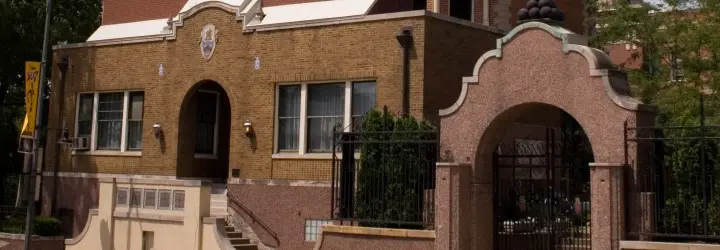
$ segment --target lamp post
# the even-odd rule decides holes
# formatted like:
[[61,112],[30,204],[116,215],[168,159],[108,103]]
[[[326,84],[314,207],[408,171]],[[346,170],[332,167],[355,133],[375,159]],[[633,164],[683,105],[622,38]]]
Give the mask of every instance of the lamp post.
[[[38,101],[36,117],[36,124],[34,134],[33,158],[30,173],[36,175],[37,175],[37,165],[40,160],[43,149],[40,147],[44,147],[39,141],[39,134],[43,127],[43,119],[45,91],[46,86],[47,66],[48,49],[50,25],[51,18],[52,0],[46,0],[46,11],[44,31],[43,45],[41,66],[40,75],[40,80],[38,96],[39,96]],[[25,229],[25,233],[24,250],[30,250],[31,242],[32,229],[35,219],[35,209],[34,188],[28,187],[29,193],[27,201],[27,213]],[[27,178],[32,180],[34,178]],[[30,180],[28,184],[32,182]]]

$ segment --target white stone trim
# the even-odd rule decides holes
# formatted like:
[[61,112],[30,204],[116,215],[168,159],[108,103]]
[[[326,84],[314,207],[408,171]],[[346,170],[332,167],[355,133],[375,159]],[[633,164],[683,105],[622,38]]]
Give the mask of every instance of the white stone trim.
[[[188,185],[200,185],[196,183],[204,183],[211,180],[199,178],[187,179],[178,179],[174,176],[146,175],[118,174],[96,173],[68,172],[58,172],[56,176],[66,178],[75,178],[98,179],[98,182],[107,182],[114,178],[119,184],[128,183],[131,178],[134,184],[141,184],[145,183],[150,184],[179,185],[187,186]],[[229,178],[227,184],[263,185],[278,186],[318,187],[330,187],[331,181],[291,180],[253,179]],[[55,173],[51,171],[42,172],[44,177],[51,177],[55,176]]]
[[637,249],[660,250],[675,250],[679,249],[690,250],[720,250],[720,245],[709,244],[691,243],[676,243],[662,242],[640,241],[634,241],[621,240],[619,243],[619,249]]
[[[108,178],[121,178],[144,179],[172,180],[178,179],[174,176],[150,175],[145,175],[123,174],[96,173],[72,172],[57,172],[57,177],[76,178],[89,178],[93,179]],[[43,172],[43,176],[48,177],[55,177],[56,173],[48,171]]]
[[280,186],[305,187],[331,187],[331,181],[318,181],[296,180],[286,180],[264,179],[250,179],[230,178],[228,181],[228,185],[236,184],[245,185],[257,185]]
[[[295,22],[267,25],[258,25],[243,29],[243,32],[252,32],[291,29],[355,23],[397,19],[428,16],[437,19],[477,29],[501,34],[505,33],[504,31],[484,25],[472,22],[425,10],[410,11],[371,15],[363,15],[347,17],[332,18],[308,21]],[[163,34],[141,37],[136,37],[80,43],[60,45],[54,45],[53,50],[74,48],[104,46],[136,43],[153,42],[176,39],[177,31],[177,27],[181,27],[184,21],[185,15],[178,15],[179,19],[174,21],[170,32]],[[249,23],[251,18],[254,14],[249,11],[246,13],[237,15],[236,20],[244,20],[243,23]],[[257,3],[251,8],[257,8]],[[205,2],[209,4],[218,2]]]
[[630,90],[620,89],[612,84],[611,76],[615,74],[624,74],[616,70],[609,57],[603,52],[597,49],[588,47],[586,38],[561,27],[555,26],[540,22],[529,22],[516,26],[503,37],[496,40],[497,45],[496,49],[488,51],[480,57],[474,67],[472,76],[463,77],[462,89],[459,97],[454,104],[449,107],[438,111],[441,117],[451,115],[460,108],[466,99],[468,84],[479,84],[478,73],[483,64],[491,58],[502,58],[502,53],[503,45],[511,41],[515,36],[523,31],[531,29],[541,29],[561,40],[563,44],[561,49],[565,53],[576,52],[580,54],[587,60],[591,76],[598,76],[602,77],[608,97],[617,105],[628,110],[642,110],[651,111],[655,109],[650,106],[645,105],[628,95]]

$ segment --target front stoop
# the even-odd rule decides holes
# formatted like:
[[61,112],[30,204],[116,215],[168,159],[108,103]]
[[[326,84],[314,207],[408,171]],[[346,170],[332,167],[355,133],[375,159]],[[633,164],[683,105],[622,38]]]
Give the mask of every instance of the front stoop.
[[226,227],[225,227],[228,240],[229,240],[233,247],[237,250],[258,250],[258,246],[256,244],[252,244],[250,243],[250,239],[243,237],[243,236],[242,232],[236,231],[236,229],[235,228],[231,226],[227,226],[227,221],[226,223]]

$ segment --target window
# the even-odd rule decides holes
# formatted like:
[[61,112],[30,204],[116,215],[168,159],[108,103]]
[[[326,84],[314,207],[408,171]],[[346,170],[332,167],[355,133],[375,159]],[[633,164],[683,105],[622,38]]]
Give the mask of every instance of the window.
[[88,137],[91,136],[92,130],[93,106],[94,98],[94,94],[82,94],[79,96],[78,113],[77,132],[77,136],[84,136]]
[[104,150],[119,150],[121,146],[122,120],[123,120],[123,101],[124,93],[104,93],[99,95],[98,109],[97,118],[97,136],[96,141],[97,149]]
[[127,150],[142,150],[142,136],[143,112],[144,94],[139,92],[135,92],[130,94],[129,107],[127,125],[128,129],[127,136]]
[[354,82],[313,84],[279,85],[277,89],[277,100],[276,152],[296,152],[300,154],[309,153],[327,153],[332,151],[332,143],[333,129],[337,126],[345,130],[350,130],[350,125],[360,123],[365,113],[375,106],[376,96],[376,83],[372,81],[365,81],[361,82]]
[[126,188],[118,188],[116,195],[116,205],[119,206],[128,206],[129,190]]
[[300,123],[300,86],[294,85],[290,85],[288,86],[283,86],[279,87],[279,96],[278,125],[279,129],[278,134],[279,139],[278,142],[278,150],[282,152],[297,152],[298,148],[298,130]]
[[352,96],[352,128],[359,128],[362,124],[362,119],[366,112],[373,108],[375,105],[376,100],[375,87],[375,82],[359,82],[353,83]]
[[165,209],[167,210],[171,209],[172,195],[172,191],[170,190],[159,190],[158,208],[161,209]]
[[131,189],[131,195],[130,206],[133,207],[142,207],[142,198],[143,190],[141,189]]
[[450,16],[470,21],[474,21],[472,19],[472,13],[474,9],[474,5],[472,0],[450,0],[449,3],[450,12]]
[[195,149],[196,157],[215,157],[217,150],[217,136],[219,109],[219,102],[218,93],[204,90],[199,90],[197,93],[197,104],[196,122],[196,138]]
[[142,234],[142,250],[151,250],[155,249],[154,246],[154,232],[150,231],[143,231]]
[[308,152],[330,152],[332,149],[332,140],[333,130],[335,126],[343,124],[344,117],[345,93],[345,88],[344,84],[319,84],[308,86],[307,122],[308,126],[307,132],[308,148]]
[[323,225],[331,225],[333,221],[327,220],[306,220],[305,223],[305,241],[316,241],[317,237],[320,233]]
[[670,80],[674,82],[681,81],[685,80],[684,79],[684,73],[681,66],[682,60],[673,56],[672,58],[671,56],[670,67]]
[[144,201],[143,208],[154,208],[156,207],[157,189],[145,189],[144,192]]
[[114,151],[118,152],[135,151],[140,151],[142,148],[142,125],[144,109],[144,92],[135,92],[128,91],[124,92],[94,93],[83,93],[78,95],[75,137],[86,137],[90,138],[91,143],[90,151]]
[[183,210],[184,208],[185,195],[184,191],[180,190],[177,190],[173,191],[173,210]]

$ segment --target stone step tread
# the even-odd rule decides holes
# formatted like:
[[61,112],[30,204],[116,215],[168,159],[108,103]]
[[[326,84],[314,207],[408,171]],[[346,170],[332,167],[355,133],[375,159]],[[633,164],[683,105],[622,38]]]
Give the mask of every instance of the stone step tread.
[[231,232],[227,232],[227,237],[230,238],[243,238],[243,236],[242,232],[238,232],[235,231]]
[[241,244],[237,245],[233,245],[233,247],[237,250],[256,250],[258,249],[257,245],[253,244]]
[[234,245],[237,244],[250,244],[250,240],[246,238],[232,238],[228,240],[231,242],[230,243]]

